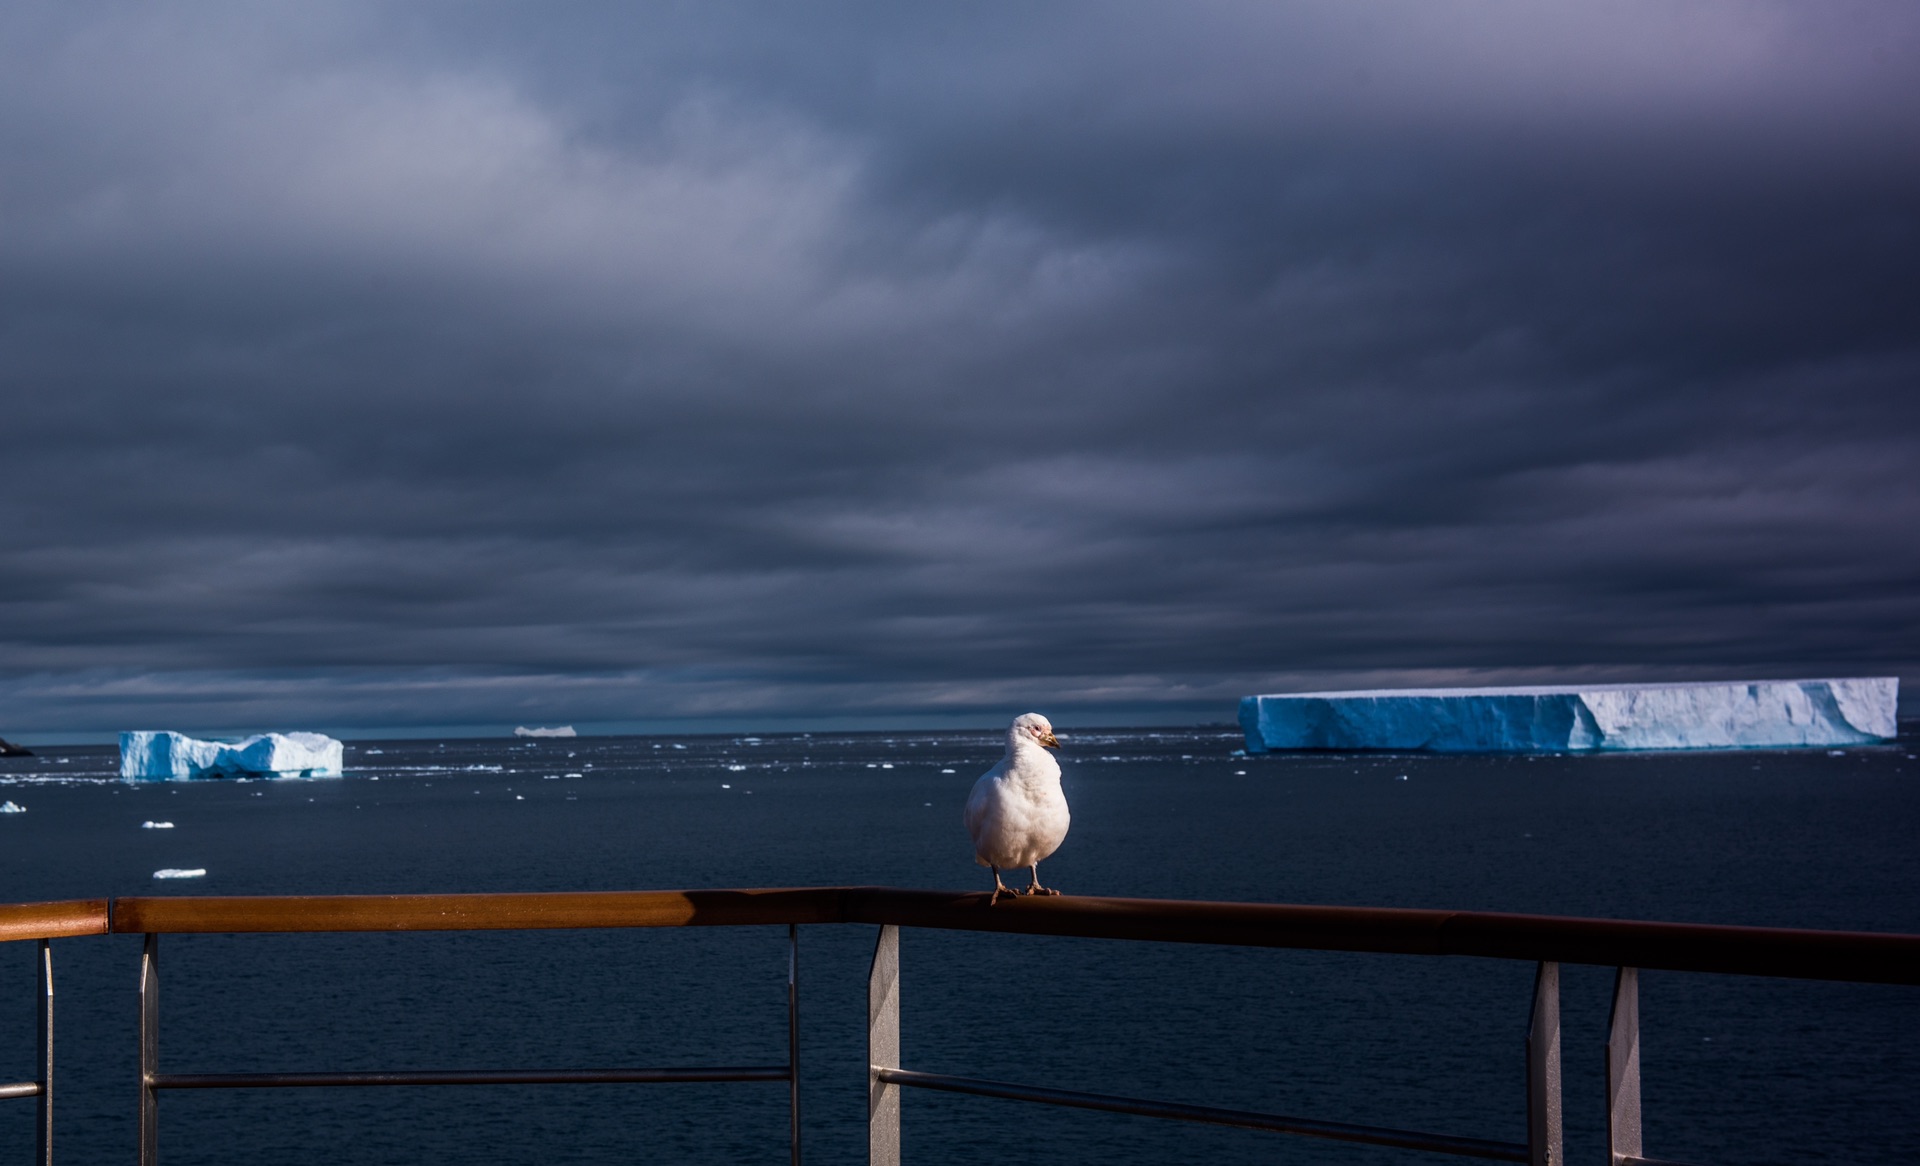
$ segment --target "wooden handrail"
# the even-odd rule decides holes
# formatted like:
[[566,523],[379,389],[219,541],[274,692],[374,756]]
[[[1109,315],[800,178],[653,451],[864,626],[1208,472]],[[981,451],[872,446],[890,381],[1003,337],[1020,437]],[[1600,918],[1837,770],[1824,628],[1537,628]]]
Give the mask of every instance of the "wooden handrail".
[[1469,956],[1843,981],[1920,984],[1920,935],[1670,923],[1482,912],[1077,897],[1023,898],[989,907],[987,895],[849,887],[843,921],[919,927],[1102,938],[1410,954]]
[[112,900],[112,929],[116,933],[382,931],[705,926],[860,923],[1021,934],[1410,954],[1467,956],[1844,981],[1920,984],[1920,935],[1707,925],[1478,912],[1080,897],[1021,898],[989,906],[987,895],[865,887],[694,891],[264,897],[141,896]]
[[343,932],[670,927],[842,922],[838,888],[797,889],[394,895],[280,896],[148,896],[115,898],[112,903],[112,930],[117,933]]
[[90,899],[18,904],[0,904],[0,942],[46,939],[105,934],[109,932],[109,899]]

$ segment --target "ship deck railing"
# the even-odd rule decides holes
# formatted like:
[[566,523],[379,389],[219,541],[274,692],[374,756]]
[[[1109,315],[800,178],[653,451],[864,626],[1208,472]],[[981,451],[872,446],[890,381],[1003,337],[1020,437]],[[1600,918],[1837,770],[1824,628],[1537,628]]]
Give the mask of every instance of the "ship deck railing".
[[[1920,935],[1729,926],[1460,911],[1080,897],[1023,897],[991,904],[987,895],[871,887],[769,889],[499,894],[285,896],[142,896],[0,906],[0,940],[37,942],[38,1078],[0,1086],[0,1098],[37,1098],[36,1163],[53,1165],[54,1033],[52,941],[107,934],[144,935],[140,964],[139,1166],[158,1166],[160,1093],[182,1089],[724,1081],[785,1083],[789,1095],[789,1161],[801,1163],[799,933],[806,925],[863,924],[879,927],[869,973],[867,1022],[869,1162],[876,1166],[899,1166],[902,1090],[915,1088],[1544,1166],[1564,1163],[1559,990],[1562,963],[1616,968],[1606,1046],[1608,1160],[1612,1166],[1672,1166],[1642,1153],[1638,971],[1648,969],[1920,986]],[[1488,957],[1536,964],[1525,1038],[1525,1143],[1410,1130],[921,1072],[900,1064],[900,929],[906,928],[1406,955]],[[787,1061],[778,1065],[360,1072],[166,1073],[160,1067],[160,936],[180,934],[452,931],[698,927],[781,926],[788,931]]]

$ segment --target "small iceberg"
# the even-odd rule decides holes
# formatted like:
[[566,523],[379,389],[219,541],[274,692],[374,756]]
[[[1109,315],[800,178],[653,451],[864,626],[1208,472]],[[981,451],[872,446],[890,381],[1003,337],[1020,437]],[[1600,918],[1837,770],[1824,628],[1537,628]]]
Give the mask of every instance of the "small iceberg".
[[9,800],[0,803],[0,814],[12,814],[25,813],[27,808]]
[[578,735],[571,725],[555,727],[517,727],[514,731],[514,735],[519,738],[534,738],[538,739],[561,738],[574,738]]
[[186,879],[206,877],[207,871],[203,868],[183,869],[179,868],[163,868],[154,872],[152,877],[156,879]]
[[259,734],[234,743],[197,740],[172,731],[131,731],[120,734],[120,777],[127,780],[161,780],[232,776],[244,774],[275,776],[337,776],[343,765],[343,743],[323,734],[304,732]]
[[173,829],[175,824],[170,821],[159,821],[147,820],[142,823],[141,828],[146,829]]

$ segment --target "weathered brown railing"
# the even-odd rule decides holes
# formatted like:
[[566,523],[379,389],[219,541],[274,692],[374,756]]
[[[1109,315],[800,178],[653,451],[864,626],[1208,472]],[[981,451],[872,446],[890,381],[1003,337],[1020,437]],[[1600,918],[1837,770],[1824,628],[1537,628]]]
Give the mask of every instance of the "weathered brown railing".
[[0,1099],[27,1097],[37,1098],[35,1162],[42,1166],[51,1166],[54,1075],[54,995],[50,940],[108,933],[110,916],[108,899],[0,905],[0,941],[38,941],[36,1011],[38,1034],[37,1078],[30,1082],[0,1083]]
[[[77,903],[0,907],[0,939],[104,933],[109,910],[113,933],[348,932],[772,925],[847,923],[1111,939],[1407,954],[1468,956],[1858,982],[1920,984],[1920,935],[1704,925],[1484,912],[1082,897],[1017,898],[989,907],[987,895],[873,887],[503,894],[295,896],[139,896]],[[30,923],[18,936],[8,931],[12,911]]]
[[[989,906],[988,896],[872,887],[514,894],[256,897],[157,896],[0,906],[0,940],[40,941],[42,1078],[0,1088],[0,1095],[40,1098],[39,1162],[51,1163],[52,989],[49,939],[110,933],[143,934],[141,1163],[157,1164],[158,1091],[191,1088],[686,1081],[787,1081],[790,1093],[790,1154],[800,1161],[797,927],[833,923],[878,924],[880,932],[869,977],[869,1117],[871,1162],[899,1162],[899,1090],[914,1087],[1554,1166],[1561,1162],[1558,991],[1559,963],[1594,964],[1618,968],[1607,1052],[1610,1160],[1616,1166],[1655,1162],[1641,1156],[1637,968],[1920,985],[1920,936],[1663,923],[1493,913],[1072,897],[1022,898]],[[1538,964],[1527,1040],[1528,1142],[1511,1143],[923,1073],[899,1065],[899,929],[903,927],[1148,941],[1527,960]],[[788,1064],[776,1066],[587,1070],[462,1070],[350,1073],[164,1074],[158,1066],[158,936],[165,934],[621,928],[782,925],[789,929]]]
[[47,940],[70,937],[107,934],[110,929],[110,899],[90,899],[22,904],[0,904],[0,942],[27,940]]

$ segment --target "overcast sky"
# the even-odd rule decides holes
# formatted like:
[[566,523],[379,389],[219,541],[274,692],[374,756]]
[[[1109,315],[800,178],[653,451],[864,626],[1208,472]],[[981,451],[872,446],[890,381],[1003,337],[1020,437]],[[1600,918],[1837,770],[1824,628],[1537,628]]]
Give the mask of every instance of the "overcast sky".
[[1920,6],[1895,3],[1202,3],[201,5],[14,1],[0,25],[0,735],[50,741],[134,727],[236,730],[987,724],[1032,707],[1072,724],[1230,720],[1240,694],[1356,685],[1920,673]]

